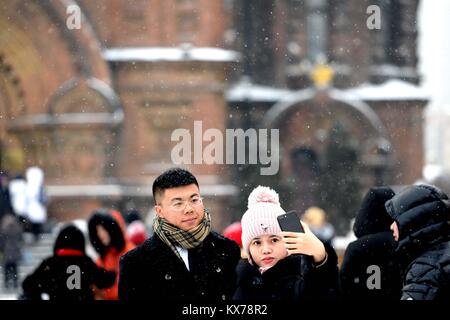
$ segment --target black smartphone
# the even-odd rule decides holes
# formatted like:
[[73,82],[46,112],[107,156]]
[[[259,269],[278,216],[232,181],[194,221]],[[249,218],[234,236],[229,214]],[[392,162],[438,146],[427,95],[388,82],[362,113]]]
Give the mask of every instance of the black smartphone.
[[278,223],[282,231],[295,232],[300,232],[304,233],[304,230],[300,222],[300,220],[295,210],[286,213],[277,217]]

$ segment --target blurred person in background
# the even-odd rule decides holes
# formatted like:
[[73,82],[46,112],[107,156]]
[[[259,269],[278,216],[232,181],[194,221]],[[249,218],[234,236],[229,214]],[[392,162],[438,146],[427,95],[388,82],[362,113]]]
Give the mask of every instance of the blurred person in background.
[[[98,266],[110,271],[113,271],[119,274],[119,265],[120,257],[136,246],[128,239],[125,222],[120,212],[114,210],[110,211],[101,209],[93,212],[88,222],[88,228],[90,241],[93,247],[97,252],[99,256],[96,262]],[[113,300],[118,300],[118,278],[116,278],[115,285],[104,290],[99,290],[96,294],[96,299]]]
[[13,212],[13,210],[10,196],[9,185],[8,176],[6,173],[0,172],[0,223],[3,217],[3,216],[9,213]]
[[241,250],[241,259],[245,259],[248,257],[244,249],[243,251],[242,240],[242,225],[240,221],[236,221],[226,227],[223,231],[223,236],[227,238],[236,242],[239,246]]
[[[391,188],[387,187],[374,187],[367,192],[363,200],[354,222],[353,229],[357,239],[349,244],[346,249],[340,271],[340,277],[343,299],[373,300],[398,300],[401,296],[401,292],[402,280],[399,266],[396,259],[395,250],[396,244],[390,229],[393,220],[389,215],[385,207],[385,202],[391,199],[395,194]],[[379,273],[379,279],[374,278],[372,283],[372,276],[378,276],[375,272]],[[378,269],[370,269],[374,267]]]
[[13,288],[17,288],[19,280],[18,277],[18,264],[22,255],[22,246],[23,238],[22,240],[23,230],[22,225],[18,219],[11,210],[8,210],[1,220],[0,223],[0,252],[2,252],[3,256],[4,285],[5,289]]
[[139,211],[135,209],[131,209],[127,211],[125,216],[125,220],[127,227],[126,229],[129,240],[136,246],[140,245],[148,238],[148,234],[147,229],[142,219]]
[[17,174],[9,183],[9,190],[12,209],[21,222],[25,232],[32,231],[27,216],[27,194],[26,180],[22,174]]
[[302,220],[309,226],[311,231],[323,242],[331,245],[333,240],[335,236],[335,231],[333,225],[327,222],[327,218],[326,214],[324,210],[318,207],[313,206],[307,209],[303,215]]
[[33,273],[26,277],[22,284],[23,292],[21,299],[26,300],[41,300],[45,298],[51,300],[75,300],[80,301],[93,300],[95,288],[106,288],[114,285],[116,277],[116,273],[97,266],[90,257],[85,254],[85,239],[83,234],[78,228],[70,224],[63,227],[59,233],[55,242],[52,256],[45,259]]
[[29,167],[26,172],[26,215],[31,224],[31,231],[34,236],[35,243],[39,240],[39,236],[43,230],[43,226],[47,219],[47,197],[45,192],[44,183],[44,173],[42,169],[38,167]]

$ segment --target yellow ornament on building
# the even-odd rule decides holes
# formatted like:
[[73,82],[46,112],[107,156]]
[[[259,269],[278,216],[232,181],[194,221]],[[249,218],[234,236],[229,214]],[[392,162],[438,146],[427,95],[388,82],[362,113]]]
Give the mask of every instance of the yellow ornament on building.
[[317,64],[312,70],[310,74],[310,77],[316,87],[321,88],[328,87],[331,81],[333,80],[334,76],[334,72],[332,68],[327,65],[323,64]]

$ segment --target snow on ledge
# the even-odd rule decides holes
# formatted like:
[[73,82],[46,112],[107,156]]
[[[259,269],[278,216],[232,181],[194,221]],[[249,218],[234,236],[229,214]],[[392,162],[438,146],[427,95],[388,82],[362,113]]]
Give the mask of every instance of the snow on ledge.
[[[432,95],[423,88],[407,82],[395,79],[392,79],[380,85],[370,84],[364,84],[358,87],[341,90],[348,98],[365,101],[412,101],[416,100],[423,101],[428,101]],[[291,90],[259,85],[251,83],[249,79],[243,79],[230,87],[226,93],[226,100],[233,102],[239,101],[262,102],[277,102],[296,91]]]
[[[91,185],[50,185],[46,186],[46,192],[50,198],[65,197],[122,197],[126,196],[147,197],[151,198],[152,194],[151,186],[147,185],[140,185],[130,186],[115,184],[95,184]],[[213,185],[205,185],[202,188],[202,195],[207,196],[233,196],[238,193],[238,188],[233,185],[222,185],[217,184]]]
[[237,102],[238,101],[263,102],[275,102],[281,100],[292,93],[291,90],[265,86],[254,84],[248,81],[244,80],[239,82],[228,89],[226,93],[226,97],[227,101]]
[[359,87],[343,90],[348,94],[352,95],[359,99],[366,101],[378,101],[405,100],[409,101],[414,100],[421,100],[425,101],[430,99],[431,95],[423,88],[407,82],[396,79],[391,79],[380,85],[368,84],[364,84]]
[[200,47],[183,46],[179,47],[139,47],[117,48],[110,48],[103,51],[103,56],[105,60],[112,62],[145,62],[168,61],[199,61],[222,62],[231,62],[239,60],[240,54],[235,51],[211,47]]

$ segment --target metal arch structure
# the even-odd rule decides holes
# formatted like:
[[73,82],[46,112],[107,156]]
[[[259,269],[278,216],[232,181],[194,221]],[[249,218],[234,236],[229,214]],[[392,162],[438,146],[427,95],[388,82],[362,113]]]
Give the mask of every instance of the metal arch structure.
[[[119,124],[123,121],[124,115],[123,109],[119,98],[116,93],[107,83],[95,78],[91,78],[87,79],[72,79],[64,83],[55,93],[48,103],[48,114],[54,117],[58,115],[61,116],[54,110],[59,99],[63,97],[67,94],[81,85],[85,84],[87,88],[92,90],[101,96],[106,102],[106,104],[109,109],[109,113],[105,115],[112,125],[115,124]],[[89,122],[89,118],[84,120]],[[73,120],[73,114],[71,116]]]
[[[16,129],[29,128],[34,126],[89,122],[109,124],[113,126],[123,122],[124,112],[119,98],[112,86],[112,79],[110,67],[103,57],[101,43],[91,23],[83,13],[81,7],[79,12],[82,26],[79,30],[69,30],[66,24],[68,7],[79,6],[75,0],[42,0],[33,4],[44,18],[57,28],[64,46],[69,49],[70,60],[75,66],[76,74],[61,84],[58,89],[49,94],[49,101],[43,113],[28,113],[25,109],[21,115],[8,120],[7,129]],[[76,114],[56,116],[52,111],[57,100],[81,84],[81,83],[98,94],[104,100],[108,110],[103,113],[97,113],[95,117],[89,118],[87,114]],[[39,55],[35,46],[30,45],[37,52],[33,52],[36,56]],[[34,43],[29,39],[24,39],[31,44]]]
[[315,95],[316,91],[313,89],[305,89],[289,94],[270,108],[262,120],[262,126],[266,128],[271,128],[275,125],[283,118],[285,114],[292,110],[294,108],[300,103],[310,100],[312,100]]
[[[362,142],[362,156],[366,157],[367,165],[373,168],[374,176],[376,183],[380,185],[384,183],[383,174],[384,168],[390,167],[392,163],[392,145],[388,138],[387,130],[381,120],[372,108],[363,101],[352,95],[337,89],[331,89],[326,92],[329,98],[333,101],[339,102],[339,107],[348,108],[360,116],[369,125],[371,133],[368,138]],[[262,121],[262,125],[266,128],[272,128],[278,124],[290,111],[307,106],[304,102],[312,101],[319,91],[316,89],[311,88],[292,93],[288,95],[269,109]],[[376,149],[376,154],[371,154],[373,149]]]
[[[349,108],[362,116],[369,123],[371,128],[378,137],[387,138],[386,129],[381,120],[378,116],[368,104],[357,98],[352,95],[348,94],[341,90],[335,89],[330,89],[327,93],[332,100],[340,102],[341,105]],[[273,127],[279,121],[290,111],[301,106],[305,102],[314,98],[318,92],[316,89],[304,89],[290,94],[272,106],[263,118],[262,123],[264,127]]]
[[[72,79],[64,83],[56,92],[49,101],[47,109],[47,113],[28,115],[9,121],[8,126],[9,129],[15,129],[35,127],[35,128],[61,125],[82,124],[99,124],[114,127],[122,124],[124,117],[123,109],[119,98],[111,87],[102,81],[94,78],[85,80],[81,79]],[[63,97],[84,83],[87,88],[97,93],[106,103],[109,112],[89,112],[67,113],[58,113],[55,109],[59,99]]]

